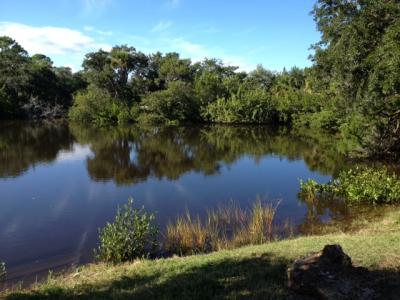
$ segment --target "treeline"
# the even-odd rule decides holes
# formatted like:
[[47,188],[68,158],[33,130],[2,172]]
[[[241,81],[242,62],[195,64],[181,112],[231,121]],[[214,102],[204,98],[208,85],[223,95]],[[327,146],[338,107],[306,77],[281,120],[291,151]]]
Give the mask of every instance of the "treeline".
[[15,41],[8,37],[0,37],[0,119],[27,118],[33,119],[42,118],[53,118],[65,116],[73,101],[73,95],[77,90],[85,88],[87,84],[81,73],[72,73],[71,68],[61,67],[54,67],[51,59],[42,54],[38,54],[31,56]]
[[373,155],[389,156],[399,156],[400,150],[400,3],[395,0],[379,1],[367,0],[318,0],[312,12],[321,36],[321,41],[313,46],[312,67],[303,69],[293,68],[289,71],[273,72],[258,66],[252,73],[241,72],[235,67],[225,65],[218,59],[207,59],[197,63],[182,58],[176,53],[146,55],[129,46],[117,46],[108,51],[101,50],[87,54],[82,64],[83,71],[73,74],[66,68],[54,68],[49,59],[41,55],[29,57],[21,47],[9,38],[2,38],[0,54],[0,114],[11,116],[58,116],[71,105],[68,116],[73,121],[98,125],[119,124],[132,122],[151,123],[217,122],[226,123],[275,123],[289,124],[298,128],[316,128],[330,131],[354,140],[354,148]]

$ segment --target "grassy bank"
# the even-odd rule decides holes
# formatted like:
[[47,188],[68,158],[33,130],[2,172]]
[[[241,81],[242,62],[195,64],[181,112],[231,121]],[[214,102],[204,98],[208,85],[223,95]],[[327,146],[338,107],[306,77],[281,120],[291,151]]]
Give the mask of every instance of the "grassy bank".
[[[350,234],[338,233],[320,236],[311,236],[230,250],[216,252],[212,254],[154,260],[142,260],[115,266],[103,264],[94,264],[82,267],[67,274],[47,279],[45,283],[35,286],[30,290],[16,290],[1,294],[4,299],[210,299],[239,298],[286,299],[289,293],[286,287],[286,267],[295,259],[312,251],[320,251],[325,244],[339,243],[352,258],[355,265],[367,267],[389,278],[399,278],[400,272],[400,210],[396,209],[378,221],[365,225],[363,229]],[[400,287],[400,281],[394,285]]]

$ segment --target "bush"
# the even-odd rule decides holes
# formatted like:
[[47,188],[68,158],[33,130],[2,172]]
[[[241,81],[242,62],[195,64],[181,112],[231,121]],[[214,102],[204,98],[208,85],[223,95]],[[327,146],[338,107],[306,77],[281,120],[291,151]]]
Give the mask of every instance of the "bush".
[[3,281],[5,279],[6,275],[6,267],[4,262],[0,262],[0,281]]
[[145,115],[149,115],[152,117],[140,117],[144,120],[155,122],[166,122],[166,123],[175,121],[180,122],[197,121],[199,118],[198,107],[198,103],[194,95],[191,85],[181,81],[175,81],[169,83],[168,89],[151,93],[144,98],[142,102],[142,108]]
[[305,183],[301,182],[301,194],[308,198],[325,196],[336,197],[342,197],[350,203],[371,203],[375,204],[382,203],[391,203],[400,202],[400,180],[399,176],[392,174],[385,168],[379,169],[357,167],[348,171],[344,171],[339,174],[338,178],[327,184],[319,184],[312,180]]
[[340,118],[335,111],[328,110],[323,110],[318,112],[299,114],[295,116],[293,121],[294,127],[305,127],[315,129],[322,129],[333,132],[339,131],[338,130],[340,122]]
[[255,89],[257,90],[244,91],[232,96],[228,98],[220,98],[208,105],[202,113],[203,118],[209,121],[215,122],[228,123],[271,123],[277,120],[276,104],[269,93],[260,89]]
[[124,123],[128,122],[131,120],[129,108],[123,103],[111,97],[111,95],[105,90],[93,86],[89,86],[87,90],[78,93],[74,98],[74,103],[69,112],[69,117],[72,121],[82,123],[92,123],[99,126]]
[[143,207],[140,210],[133,208],[133,199],[129,199],[128,203],[118,208],[117,214],[113,223],[107,223],[105,227],[99,230],[100,246],[95,251],[96,259],[103,261],[115,263],[119,263],[132,260],[136,258],[147,257],[154,253],[158,249],[157,236],[159,231],[157,225],[154,224],[155,220],[155,216],[146,212]]

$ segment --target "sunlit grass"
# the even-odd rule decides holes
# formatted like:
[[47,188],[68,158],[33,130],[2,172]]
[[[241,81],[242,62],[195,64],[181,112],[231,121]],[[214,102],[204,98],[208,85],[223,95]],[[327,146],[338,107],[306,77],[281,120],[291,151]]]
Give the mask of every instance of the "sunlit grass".
[[194,217],[187,213],[178,217],[167,225],[165,236],[164,247],[166,251],[172,254],[185,255],[199,253],[206,253],[223,249],[229,249],[245,245],[254,244],[261,244],[273,240],[275,231],[274,224],[275,213],[279,204],[265,203],[259,199],[253,204],[252,209],[244,209],[232,201],[226,205],[220,205],[217,209],[208,211],[204,222],[202,222],[199,216]]

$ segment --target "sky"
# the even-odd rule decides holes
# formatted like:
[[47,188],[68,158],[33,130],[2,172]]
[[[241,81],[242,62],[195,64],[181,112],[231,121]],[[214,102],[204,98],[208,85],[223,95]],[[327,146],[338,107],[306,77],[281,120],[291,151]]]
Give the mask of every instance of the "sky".
[[157,52],[177,52],[184,58],[190,58],[194,61],[199,61],[205,58],[218,58],[227,64],[238,66],[240,70],[249,71],[253,69],[259,64],[270,70],[279,71],[285,68],[309,66],[310,45],[318,41],[320,36],[310,13],[315,0],[163,0],[0,0],[0,34],[12,37],[26,49],[30,54],[41,53],[50,57],[56,66],[67,66],[76,71],[80,69],[85,54],[99,49],[108,50],[115,45],[127,44],[147,54]]

